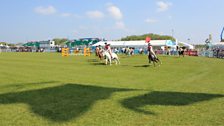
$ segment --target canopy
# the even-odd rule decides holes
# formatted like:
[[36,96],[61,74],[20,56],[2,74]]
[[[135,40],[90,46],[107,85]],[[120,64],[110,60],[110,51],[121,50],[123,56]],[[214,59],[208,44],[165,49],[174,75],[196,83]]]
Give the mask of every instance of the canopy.
[[[133,47],[137,47],[141,46],[146,47],[148,43],[145,42],[145,40],[141,40],[137,41],[101,41],[91,46],[99,46],[99,45],[103,46],[105,45],[104,43],[106,42],[112,46],[113,47],[127,47],[125,46]],[[150,41],[151,45],[156,46],[176,46],[176,42],[174,42],[170,40],[152,40]]]

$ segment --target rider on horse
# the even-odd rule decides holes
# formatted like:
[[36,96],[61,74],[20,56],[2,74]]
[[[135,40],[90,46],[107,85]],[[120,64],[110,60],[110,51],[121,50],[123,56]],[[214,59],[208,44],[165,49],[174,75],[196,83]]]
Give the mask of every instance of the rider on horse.
[[150,55],[157,59],[157,57],[153,49],[151,44],[150,43],[149,41],[148,46],[148,51],[149,55]]
[[108,51],[108,52],[110,55],[112,59],[112,51],[110,45],[110,44],[105,43],[105,50]]

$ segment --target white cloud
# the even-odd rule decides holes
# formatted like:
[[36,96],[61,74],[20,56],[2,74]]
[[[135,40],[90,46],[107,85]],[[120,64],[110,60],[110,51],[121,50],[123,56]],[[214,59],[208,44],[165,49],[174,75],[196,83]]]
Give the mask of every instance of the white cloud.
[[172,3],[169,2],[159,1],[157,3],[158,8],[157,11],[160,12],[167,11],[168,10],[171,5],[172,7]]
[[144,21],[147,23],[157,23],[158,21],[158,20],[150,18],[149,18]]
[[87,14],[86,15],[90,18],[99,18],[97,19],[102,18],[104,17],[104,14],[100,11],[89,11],[85,13]]
[[117,20],[121,20],[123,17],[123,15],[119,8],[111,4],[107,6],[109,7],[107,9],[110,15]]
[[38,6],[40,7],[36,7],[34,10],[36,13],[44,15],[49,15],[54,14],[58,11],[52,6],[45,7],[41,6]]
[[115,24],[117,29],[125,29],[125,25],[124,22],[120,21],[117,21],[119,22],[115,22],[117,23]]

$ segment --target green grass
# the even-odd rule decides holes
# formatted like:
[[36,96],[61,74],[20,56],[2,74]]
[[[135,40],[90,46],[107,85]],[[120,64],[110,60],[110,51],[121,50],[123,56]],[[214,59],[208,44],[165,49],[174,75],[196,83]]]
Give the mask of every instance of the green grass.
[[119,65],[106,66],[102,63],[97,61],[95,56],[88,57],[78,56],[61,57],[61,55],[56,53],[0,53],[0,126],[14,125],[21,126],[31,125],[38,126],[44,125],[81,126],[97,125],[95,126],[149,126],[154,125],[158,126],[165,125],[191,125],[215,126],[224,124],[224,60],[199,57],[187,57],[183,58],[175,57],[159,56],[163,63],[160,67],[148,66],[147,57],[143,55],[130,57],[120,56],[121,64]]

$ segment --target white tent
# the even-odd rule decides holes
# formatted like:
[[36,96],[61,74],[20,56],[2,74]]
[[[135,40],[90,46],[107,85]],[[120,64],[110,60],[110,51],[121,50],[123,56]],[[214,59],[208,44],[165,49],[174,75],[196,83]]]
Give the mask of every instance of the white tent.
[[214,45],[224,45],[224,42],[219,42],[217,43],[211,43]]
[[224,49],[224,42],[220,42],[218,43],[212,43],[213,47],[213,48],[217,48]]
[[180,43],[189,48],[190,49],[194,49],[194,46],[190,44],[183,42],[179,42],[181,41],[177,42]]
[[[98,45],[104,46],[105,44],[105,42],[109,44],[113,47],[127,47],[125,46],[132,47],[146,47],[148,43],[145,42],[145,40],[141,40],[137,41],[101,41],[97,43],[96,43],[93,45],[91,46],[100,46]],[[176,46],[176,43],[171,41],[172,40],[152,40],[149,42],[153,45],[151,46]]]

